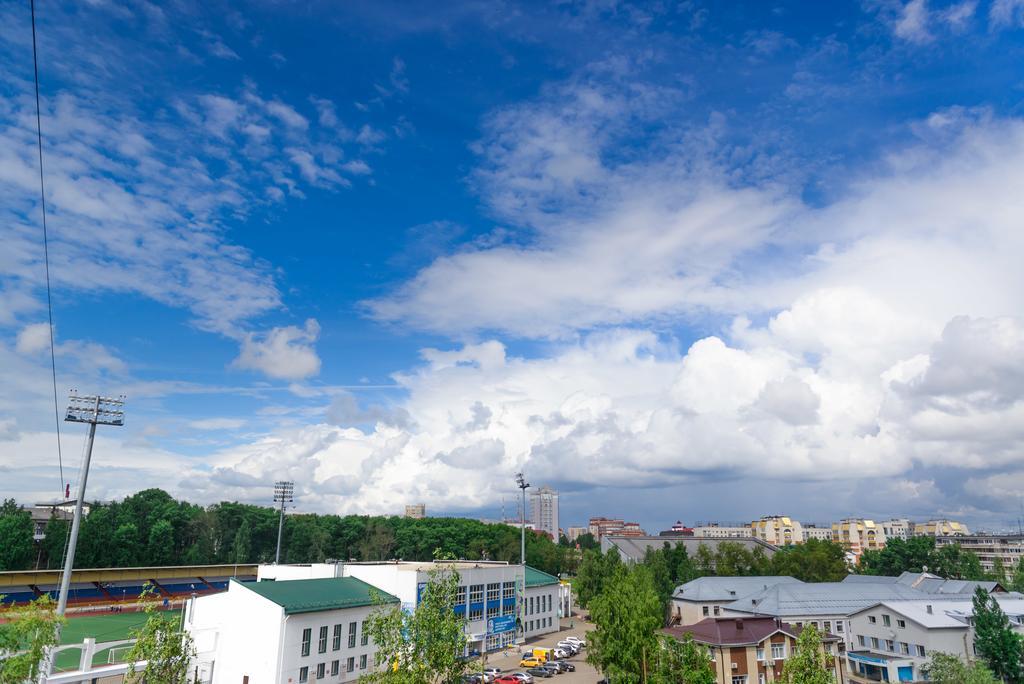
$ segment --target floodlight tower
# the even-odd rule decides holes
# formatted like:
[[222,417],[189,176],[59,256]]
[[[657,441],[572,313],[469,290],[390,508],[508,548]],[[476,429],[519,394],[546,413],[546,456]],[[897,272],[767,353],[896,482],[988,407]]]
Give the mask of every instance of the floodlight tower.
[[280,503],[280,513],[279,526],[275,559],[275,564],[278,564],[280,559],[283,524],[286,504],[294,501],[293,495],[294,487],[294,482],[286,481],[276,481],[274,487],[274,499],[275,503]]
[[525,548],[525,534],[526,512],[526,489],[530,487],[529,483],[525,482],[523,474],[521,472],[516,475],[516,484],[522,491],[521,527],[521,562],[525,568],[526,563]]
[[97,425],[124,426],[124,395],[114,398],[96,395],[90,396],[79,396],[76,389],[70,391],[65,421],[72,422],[85,423],[89,425],[84,457],[79,479],[74,513],[60,588],[57,609],[58,615],[64,615],[66,607],[80,526],[93,445]]

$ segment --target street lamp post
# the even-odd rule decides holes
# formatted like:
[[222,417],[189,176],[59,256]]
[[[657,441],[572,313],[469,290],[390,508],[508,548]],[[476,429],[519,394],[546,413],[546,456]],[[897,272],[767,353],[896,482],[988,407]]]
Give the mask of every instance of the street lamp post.
[[522,491],[521,527],[521,564],[525,567],[526,563],[525,548],[525,533],[526,511],[526,489],[530,487],[530,484],[525,482],[522,472],[516,475],[516,481],[517,485]]
[[278,564],[280,559],[284,516],[286,504],[293,502],[294,482],[286,481],[276,481],[274,487],[274,499],[275,503],[280,503],[280,511],[279,526],[275,559],[275,564]]

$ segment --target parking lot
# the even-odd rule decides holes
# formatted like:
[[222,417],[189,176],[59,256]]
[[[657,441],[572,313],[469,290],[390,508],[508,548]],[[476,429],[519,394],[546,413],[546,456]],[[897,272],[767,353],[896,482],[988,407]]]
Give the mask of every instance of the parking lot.
[[[572,618],[562,618],[560,631],[531,640],[524,645],[513,647],[510,657],[497,654],[493,654],[487,658],[487,667],[500,667],[504,672],[525,671],[525,668],[519,668],[519,652],[528,648],[543,647],[552,647],[563,638],[574,635],[586,639],[588,632],[594,627],[591,623],[582,621],[578,615]],[[546,682],[561,684],[596,684],[601,678],[596,669],[585,662],[587,650],[583,649],[577,656],[567,659],[576,667],[576,671],[559,674],[549,679],[535,678],[535,684]]]

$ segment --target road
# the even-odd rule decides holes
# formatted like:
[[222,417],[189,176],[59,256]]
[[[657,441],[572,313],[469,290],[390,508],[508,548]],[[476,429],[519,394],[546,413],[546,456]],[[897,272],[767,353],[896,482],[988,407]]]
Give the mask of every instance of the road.
[[[586,639],[586,634],[593,629],[593,624],[582,621],[578,615],[572,618],[562,618],[560,631],[528,641],[525,645],[513,647],[514,656],[488,656],[487,666],[491,667],[499,667],[505,672],[523,671],[519,666],[519,650],[538,647],[552,647],[567,636],[579,636]],[[535,684],[541,684],[545,682],[552,684],[595,684],[602,678],[595,668],[585,662],[586,649],[583,649],[579,654],[569,660],[576,668],[575,672],[564,673],[548,679],[535,678]]]

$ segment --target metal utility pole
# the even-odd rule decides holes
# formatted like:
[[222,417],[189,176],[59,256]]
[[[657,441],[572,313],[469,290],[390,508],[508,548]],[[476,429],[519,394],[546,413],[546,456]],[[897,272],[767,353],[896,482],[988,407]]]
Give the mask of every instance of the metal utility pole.
[[522,491],[521,529],[521,564],[525,567],[526,563],[525,546],[525,533],[526,511],[526,489],[530,487],[530,484],[525,482],[522,472],[516,475],[516,481],[517,485]]
[[286,481],[277,481],[274,486],[274,499],[275,503],[280,503],[280,511],[279,526],[275,559],[275,564],[279,563],[281,551],[281,545],[284,519],[286,504],[293,502],[294,482]]
[[60,588],[57,609],[58,616],[65,614],[80,527],[95,433],[97,425],[124,426],[124,396],[113,398],[98,396],[78,396],[77,391],[71,390],[65,421],[84,423],[89,425],[82,468],[80,473],[74,513]]

